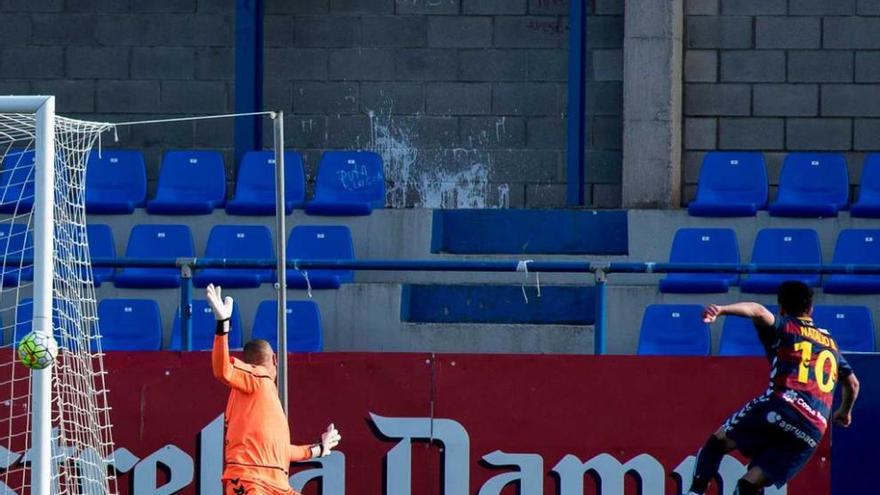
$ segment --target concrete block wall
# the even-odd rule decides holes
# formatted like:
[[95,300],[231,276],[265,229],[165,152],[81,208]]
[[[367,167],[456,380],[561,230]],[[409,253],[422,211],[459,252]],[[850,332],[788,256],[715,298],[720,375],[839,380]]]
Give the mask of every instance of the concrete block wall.
[[701,161],[706,150],[761,150],[767,155],[771,186],[777,185],[782,160],[787,152],[806,150],[839,151],[847,154],[854,193],[858,184],[864,153],[880,149],[880,106],[880,69],[880,2],[873,0],[688,0],[685,5],[684,115],[684,205],[694,197]]
[[[119,0],[7,0],[0,3],[0,94],[56,94],[56,109],[61,115],[114,122],[233,111],[233,3],[214,0],[139,1]],[[112,143],[112,136],[105,136],[104,144],[138,148],[146,152],[151,193],[154,188],[162,151],[172,148],[232,150],[232,122],[213,121],[119,129],[119,143]]]
[[[265,97],[267,107],[286,110],[286,144],[305,153],[309,178],[313,177],[321,151],[332,148],[376,149],[386,159],[394,206],[460,207],[467,206],[553,207],[565,205],[565,161],[567,89],[567,0],[318,0],[304,2],[266,0]],[[597,207],[619,207],[621,177],[623,0],[594,0],[590,2],[588,66],[589,120],[587,201]]]
[[[233,110],[233,12],[231,3],[214,0],[140,1],[118,0],[81,0],[65,2],[58,0],[10,1],[0,3],[0,94],[55,94],[58,114],[93,120],[115,122],[202,114],[225,113]],[[163,151],[174,148],[223,150],[230,160],[233,141],[232,121],[210,121],[206,122],[118,128],[119,142],[113,143],[112,135],[104,135],[103,145],[142,149],[146,153],[149,194],[153,193]]]
[[[310,179],[322,150],[378,148],[390,163],[395,206],[560,206],[565,204],[565,172],[568,0],[265,0],[265,107],[288,112],[287,146],[305,151]],[[52,93],[58,96],[58,111],[68,115],[112,121],[230,112],[234,109],[234,2],[214,0],[33,0],[6,0],[0,3],[0,93]],[[623,0],[590,0],[588,67],[590,119],[586,146],[589,161],[587,199],[595,207],[620,206]],[[229,120],[120,129],[118,146],[146,150],[152,194],[162,152],[172,148],[212,148],[226,151],[230,180],[235,176],[232,160],[233,126]]]

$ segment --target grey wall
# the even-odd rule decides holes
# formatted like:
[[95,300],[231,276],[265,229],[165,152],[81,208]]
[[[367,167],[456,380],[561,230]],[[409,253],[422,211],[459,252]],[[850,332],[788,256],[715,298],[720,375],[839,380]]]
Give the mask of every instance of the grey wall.
[[[224,113],[232,110],[233,80],[233,29],[232,2],[220,0],[68,0],[5,0],[0,3],[0,94],[55,94],[57,112],[65,115],[112,122],[211,113]],[[104,135],[103,144],[110,146],[134,147],[146,153],[151,191],[154,187],[162,150],[171,148],[231,150],[232,144],[232,124],[228,121],[205,122],[119,128],[119,143],[113,143],[111,135]]]
[[[287,145],[305,152],[311,179],[321,151],[330,148],[377,148],[389,162],[395,206],[564,206],[568,0],[266,0],[265,37],[265,107],[288,112]],[[0,6],[0,93],[55,93],[59,110],[63,114],[112,121],[233,111],[234,1],[225,0],[2,0]],[[588,67],[589,91],[588,181],[587,200],[596,207],[620,206],[623,0],[590,0]],[[222,148],[231,161],[232,125],[228,120],[134,128],[121,132],[118,146],[142,148],[148,153],[150,186],[153,190],[162,151],[171,148]]]
[[777,184],[782,159],[787,151],[811,150],[842,151],[848,156],[851,183],[858,184],[864,152],[880,149],[880,64],[880,3],[876,0],[686,0],[685,79],[685,202],[693,197],[701,160],[705,150],[761,150],[767,153],[771,184]]
[[[399,193],[395,205],[440,206],[435,196],[443,196],[443,206],[473,206],[473,182],[485,172],[487,205],[497,204],[499,187],[509,186],[509,206],[564,206],[567,78],[567,0],[315,0],[294,2],[267,0],[265,97],[267,106],[287,110],[287,145],[306,151],[309,171],[313,173],[319,153],[326,148],[374,148],[382,152]],[[595,0],[590,2],[589,93],[590,117],[588,202],[599,207],[620,206],[623,0]],[[418,181],[423,175],[427,181],[449,182],[444,189]],[[448,186],[457,183],[457,192],[451,193]]]

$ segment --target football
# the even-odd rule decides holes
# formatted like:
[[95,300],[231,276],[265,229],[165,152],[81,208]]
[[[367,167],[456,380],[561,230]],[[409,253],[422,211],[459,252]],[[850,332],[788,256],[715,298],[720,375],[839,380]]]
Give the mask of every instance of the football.
[[30,332],[19,342],[17,351],[20,362],[25,366],[32,369],[44,369],[50,366],[56,359],[58,352],[58,346],[53,336],[40,333]]

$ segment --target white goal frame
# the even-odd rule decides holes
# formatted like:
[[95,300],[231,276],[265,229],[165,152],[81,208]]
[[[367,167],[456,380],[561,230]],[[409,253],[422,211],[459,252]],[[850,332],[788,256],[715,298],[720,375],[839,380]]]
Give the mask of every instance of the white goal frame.
[[[36,118],[35,155],[35,197],[33,218],[34,230],[33,331],[52,337],[53,259],[54,248],[53,227],[55,164],[55,96],[0,96],[0,113],[21,113],[34,114]],[[51,414],[52,366],[41,370],[32,370],[31,391],[31,431],[30,462],[31,494],[36,495],[51,495],[51,428]]]

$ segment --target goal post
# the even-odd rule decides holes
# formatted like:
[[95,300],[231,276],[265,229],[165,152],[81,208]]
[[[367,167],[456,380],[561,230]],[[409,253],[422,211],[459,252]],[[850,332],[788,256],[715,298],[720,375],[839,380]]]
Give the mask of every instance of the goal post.
[[[52,335],[53,262],[54,244],[53,232],[55,144],[55,96],[46,96],[39,102],[40,97],[33,97],[40,106],[34,109],[35,117],[34,173],[35,187],[33,229],[34,256],[33,309],[32,330],[36,333]],[[33,495],[51,495],[51,396],[53,366],[44,369],[32,371],[32,403],[31,488]],[[4,106],[0,99],[0,112]]]
[[[56,117],[54,96],[0,96],[0,317],[4,323],[0,331],[0,493],[25,495],[76,494],[93,495],[115,493],[115,480],[108,467],[112,463],[110,425],[97,316],[97,305],[88,249],[85,210],[85,169],[92,146],[111,125]],[[17,341],[30,331],[57,339],[60,353],[54,365],[43,369],[28,369],[16,362]]]
[[[55,105],[54,96],[1,96],[0,101],[0,114],[33,114],[35,119],[34,138],[34,165],[35,199],[33,207],[33,251],[34,259],[32,328],[35,333],[52,335],[52,277],[54,182],[55,141],[54,137]],[[32,370],[31,385],[31,425],[30,466],[31,492],[35,495],[51,495],[51,407],[52,367],[40,370]]]

